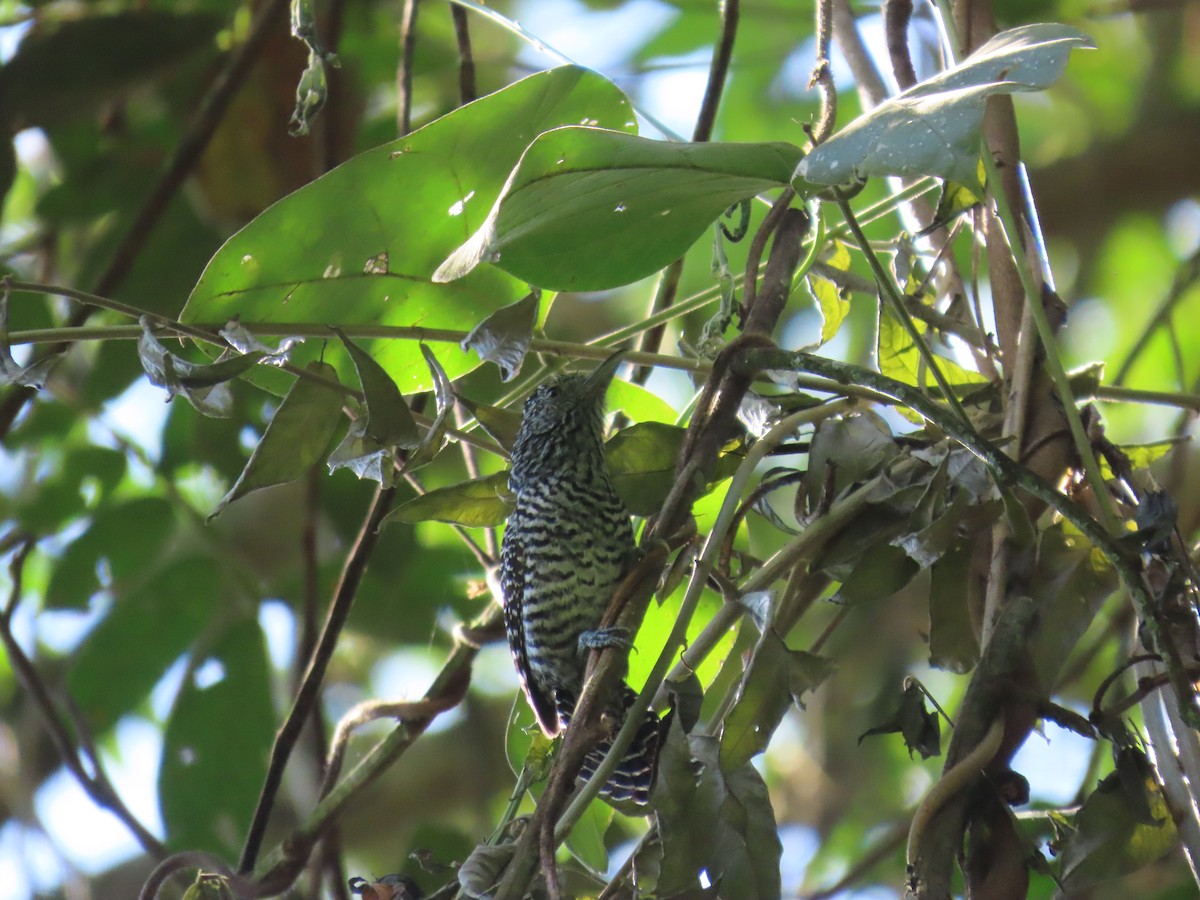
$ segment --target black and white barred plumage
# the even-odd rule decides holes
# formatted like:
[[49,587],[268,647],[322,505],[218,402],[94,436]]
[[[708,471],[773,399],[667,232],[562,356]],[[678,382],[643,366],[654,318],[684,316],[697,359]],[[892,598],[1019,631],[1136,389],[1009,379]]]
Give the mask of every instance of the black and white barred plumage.
[[[551,737],[567,726],[581,687],[589,649],[621,643],[621,637],[599,629],[600,621],[634,557],[635,548],[629,516],[613,486],[603,454],[604,395],[620,359],[616,355],[605,362],[590,376],[562,375],[538,387],[528,399],[513,451],[509,484],[517,503],[507,522],[501,552],[501,576],[508,642],[525,692],[544,732]],[[600,794],[611,800],[646,804],[653,779],[660,720],[649,712],[634,742]],[[626,685],[610,703],[609,713],[619,722],[636,694]],[[585,760],[582,777],[590,777],[607,752],[607,741],[596,747]]]

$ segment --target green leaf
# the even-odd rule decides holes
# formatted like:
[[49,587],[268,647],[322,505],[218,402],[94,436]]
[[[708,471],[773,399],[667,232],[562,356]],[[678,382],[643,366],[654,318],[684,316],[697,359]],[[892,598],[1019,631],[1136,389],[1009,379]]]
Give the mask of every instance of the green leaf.
[[424,343],[419,347],[432,376],[436,410],[435,418],[404,466],[406,472],[431,462],[445,445],[450,416],[456,401],[452,383],[440,361]]
[[[234,316],[260,323],[332,323],[348,329],[355,324],[470,330],[484,315],[519,299],[529,291],[527,285],[489,267],[449,286],[431,283],[435,267],[479,226],[523,150],[541,131],[586,119],[611,128],[627,127],[633,118],[627,99],[614,85],[595,73],[572,66],[538,73],[456,110],[400,140],[366,151],[275,204],[229,240],[210,261],[181,314],[186,322],[222,322]],[[388,372],[405,394],[432,388],[434,381],[414,341],[380,339],[363,342],[364,349]],[[479,365],[475,356],[449,346],[440,356],[449,378],[456,378]],[[330,348],[324,357],[347,379],[351,363],[343,348]],[[317,341],[297,349],[297,360],[315,359],[320,351]]]
[[1071,49],[1095,47],[1090,38],[1073,27],[1043,22],[1007,30],[996,35],[961,63],[878,105],[809,153],[797,166],[794,179],[798,189],[808,189],[810,184],[833,185],[874,176],[937,176],[962,184],[981,195],[977,173],[981,124],[986,98],[992,94],[1042,90],[1052,84],[1062,73]]
[[129,593],[118,596],[110,612],[96,625],[73,655],[67,681],[69,692],[95,734],[101,735],[144,700],[168,667],[186,650],[211,620],[220,600],[219,568],[210,558],[195,558],[171,565]]
[[849,291],[839,288],[834,282],[810,271],[805,280],[809,291],[817,305],[822,317],[822,327],[820,341],[822,345],[835,337],[850,309]]
[[206,851],[224,858],[235,858],[255,805],[262,784],[275,727],[271,693],[271,674],[263,635],[256,621],[234,623],[207,649],[196,653],[166,725],[158,786],[159,800],[167,832],[166,845],[173,852],[185,849]]
[[963,542],[948,552],[932,567],[929,600],[929,662],[931,666],[960,674],[966,673],[973,668],[979,657],[979,645],[970,616],[969,605],[972,601],[969,575],[972,550],[970,542]]
[[521,415],[510,410],[478,403],[458,394],[457,399],[477,420],[482,427],[500,446],[505,452],[511,452],[520,425]]
[[423,521],[436,521],[462,525],[468,527],[491,527],[503,524],[512,508],[514,501],[507,487],[508,475],[506,471],[486,477],[462,482],[448,487],[432,490],[398,506],[387,515],[381,524],[396,522],[413,523]]
[[735,702],[724,722],[720,738],[719,760],[722,771],[728,773],[749,762],[751,758],[765,750],[792,701],[788,675],[788,648],[769,627],[760,637],[745,673]]
[[859,743],[868,736],[900,732],[910,755],[915,750],[925,759],[940,755],[940,722],[937,713],[926,709],[924,692],[910,679],[905,685],[898,707],[885,722],[866,731],[859,738]]
[[416,447],[420,439],[417,426],[396,384],[384,369],[371,356],[349,340],[341,330],[334,328],[335,332],[351,356],[363,390],[366,410],[365,435],[380,445],[386,447],[397,446],[407,448]]
[[816,689],[837,670],[836,663],[827,658],[803,650],[788,650],[788,686],[793,702],[801,709],[805,708],[803,701],[804,695]]
[[143,332],[138,342],[138,355],[149,382],[166,389],[171,397],[181,395],[204,415],[217,418],[227,418],[231,415],[233,398],[227,382],[249,370],[268,355],[259,350],[222,359],[212,364],[195,364],[173,354],[155,337],[153,320],[144,315],[140,322]]
[[809,653],[790,650],[770,627],[761,635],[745,673],[736,701],[725,719],[720,740],[719,758],[722,771],[728,774],[745,765],[756,755],[766,749],[783,717],[793,702],[800,704],[802,695],[816,687],[833,672],[832,662]]
[[[292,481],[304,475],[311,467],[322,459],[341,419],[342,394],[330,387],[312,379],[299,377],[275,413],[237,481],[208,517],[210,521],[218,515],[233,501],[255,490]],[[305,371],[326,379],[336,379],[336,373],[332,366],[319,362],[309,364]]]
[[[39,390],[44,386],[50,371],[61,357],[61,353],[52,354],[38,359],[26,366],[19,365],[12,356],[9,341],[9,291],[5,289],[0,292],[0,385],[17,385],[29,387]],[[9,144],[4,138],[0,143]],[[0,193],[0,201],[4,197]]]
[[394,484],[396,476],[396,448],[414,448],[421,442],[417,426],[395,383],[383,368],[368,354],[349,340],[341,330],[334,327],[335,332],[351,357],[364,393],[365,414],[352,422],[345,438],[329,457],[328,464],[331,471],[347,467],[360,478],[367,478],[388,486]]
[[[684,736],[677,724],[670,728],[660,756],[660,772],[652,797],[662,843],[661,866],[655,889],[655,897],[728,897],[743,900],[764,900],[781,896],[779,861],[781,848],[774,815],[762,777],[747,763],[726,775],[719,765],[719,744],[714,737],[696,735]],[[699,877],[702,870],[712,891],[706,892]]]
[[[882,374],[908,384],[924,388],[937,385],[933,375],[908,331],[888,306],[880,311],[877,345],[879,370]],[[986,384],[988,379],[980,373],[965,368],[957,363],[942,356],[936,356],[937,364],[950,386]],[[912,320],[919,334],[927,334],[928,326],[920,320]]]
[[678,143],[654,141],[615,131],[589,127],[564,127],[542,134],[527,149],[482,226],[437,269],[434,280],[450,282],[471,273],[481,262],[491,262],[517,277],[546,289],[579,291],[607,289],[637,281],[679,258],[728,207],[757,193],[786,185],[802,151],[790,144]]
[[573,855],[593,872],[604,873],[608,868],[608,853],[605,841],[605,835],[615,816],[615,810],[604,801],[594,800],[572,829],[566,840],[567,847]]
[[538,317],[540,292],[535,290],[526,295],[522,300],[496,311],[474,327],[462,343],[463,349],[475,350],[481,360],[495,363],[500,370],[502,382],[509,382],[519,373],[528,349]]
[[879,542],[861,557],[859,562],[840,587],[834,600],[847,606],[856,606],[888,598],[908,584],[921,568],[903,549],[888,543]]
[[1119,585],[1119,579],[1110,562],[1087,540],[1063,523],[1058,523],[1042,531],[1037,546],[1037,566],[1027,589],[1039,608],[1039,624],[1031,649],[1040,684],[1047,690],[1053,689],[1064,664],[1108,598]]
[[609,388],[607,396],[611,407],[620,410],[624,416],[634,423],[655,422],[671,424],[677,420],[678,414],[669,404],[656,394],[639,385],[615,378]]
[[[683,428],[658,422],[643,422],[622,430],[606,444],[606,458],[615,488],[629,511],[634,515],[643,516],[651,515],[659,510],[674,481],[676,460],[685,432]],[[738,453],[730,451],[722,454],[709,487],[729,477],[742,459]]]
[[[1143,796],[1133,799],[1119,772],[1114,772],[1102,780],[1075,816],[1074,827],[1061,850],[1061,885],[1065,895],[1074,896],[1086,892],[1090,887],[1119,878],[1155,861],[1178,845],[1178,834],[1171,813],[1146,761],[1142,758],[1142,779],[1137,788]],[[1144,811],[1148,808],[1154,818],[1145,822]]]

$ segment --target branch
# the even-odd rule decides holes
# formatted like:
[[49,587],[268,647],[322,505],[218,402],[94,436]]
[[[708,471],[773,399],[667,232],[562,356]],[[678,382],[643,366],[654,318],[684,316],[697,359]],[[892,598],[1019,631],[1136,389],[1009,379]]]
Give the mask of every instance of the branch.
[[[25,564],[36,543],[34,537],[26,535],[20,538],[10,565],[11,588],[7,602],[0,612],[0,640],[6,651],[11,669],[43,718],[50,738],[64,765],[96,805],[114,814],[127,828],[146,852],[157,859],[163,857],[166,851],[162,843],[143,826],[126,806],[114,789],[102,767],[98,754],[90,754],[90,760],[94,773],[87,772],[45,683],[13,634],[11,626],[12,618],[21,597]],[[8,535],[5,543],[16,535]]]
[[396,79],[397,97],[397,136],[402,138],[411,132],[411,119],[413,103],[412,92],[413,61],[416,41],[416,29],[419,7],[419,0],[405,0],[400,26],[401,46],[401,57]]
[[[255,878],[258,882],[290,884],[310,849],[333,824],[342,811],[375,782],[424,732],[433,720],[432,714],[429,718],[404,719],[397,728],[375,745],[343,780],[328,790],[305,823],[293,831],[255,869]],[[478,643],[459,636],[451,653],[422,700],[433,705],[424,708],[429,711],[436,707],[449,708],[455,704],[449,698],[462,699],[469,685],[472,664],[479,650]],[[491,634],[502,626],[502,609],[493,603],[478,619],[462,630],[463,635]]]
[[[727,77],[736,35],[740,11],[740,0],[726,0],[720,5],[721,17],[721,33],[712,58],[704,95],[692,138],[693,142],[705,142],[711,139],[717,113]],[[668,266],[662,273],[650,310],[650,315],[661,315],[669,310],[674,303],[683,266],[682,257]],[[641,352],[657,353],[661,347],[666,325],[657,325],[644,332],[640,345]],[[635,374],[635,379],[640,385],[649,376],[650,368],[642,367]],[[631,356],[627,361],[636,362]]]
[[284,770],[305,723],[317,701],[327,667],[351,608],[368,561],[378,541],[378,529],[394,498],[395,488],[379,489],[376,495],[355,543],[348,556],[319,640],[300,688],[297,693],[290,711],[275,740],[268,769],[244,846],[238,871],[245,874],[254,868],[277,792],[281,786]]
[[473,101],[478,96],[475,75],[475,67],[466,9],[452,2],[450,8],[459,56],[459,75],[460,103],[464,105]]

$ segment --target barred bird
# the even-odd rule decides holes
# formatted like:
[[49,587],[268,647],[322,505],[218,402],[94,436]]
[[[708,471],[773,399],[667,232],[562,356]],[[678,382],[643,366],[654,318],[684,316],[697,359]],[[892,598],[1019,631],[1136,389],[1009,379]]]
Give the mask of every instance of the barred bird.
[[[517,498],[502,541],[500,573],[507,639],[525,693],[543,731],[552,737],[567,727],[582,685],[589,650],[614,646],[627,647],[629,642],[624,630],[599,627],[602,617],[636,555],[629,515],[614,488],[603,453],[604,396],[622,356],[620,352],[608,358],[591,375],[563,374],[539,386],[528,398],[513,449],[509,486]],[[635,740],[599,795],[617,804],[646,805],[656,766],[660,720],[648,712]],[[608,714],[620,723],[637,695],[625,684],[608,705]],[[586,756],[581,777],[591,778],[611,743],[605,740]]]

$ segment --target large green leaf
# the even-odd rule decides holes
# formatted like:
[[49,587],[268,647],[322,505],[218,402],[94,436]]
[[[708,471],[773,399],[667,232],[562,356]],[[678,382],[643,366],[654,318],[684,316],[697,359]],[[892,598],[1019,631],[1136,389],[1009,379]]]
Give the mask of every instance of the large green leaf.
[[[526,295],[528,287],[490,266],[450,285],[432,284],[434,268],[479,226],[525,147],[544,130],[585,120],[611,128],[632,127],[633,114],[624,95],[603,77],[578,67],[563,67],[534,75],[455,111],[404,138],[363,153],[272,206],[226,242],[209,263],[182,313],[184,321],[220,323],[234,316],[255,323],[326,323],[347,327],[367,324],[469,330],[489,313]],[[407,393],[431,387],[431,375],[414,341],[378,340],[359,342]],[[452,345],[438,352],[449,377],[455,378],[478,365],[477,357]],[[344,349],[329,343],[324,356],[347,381],[352,369]],[[300,363],[316,357],[322,342],[312,341],[292,355]]]
[[490,262],[520,278],[544,288],[575,291],[613,288],[648,276],[681,256],[728,206],[762,191],[785,186],[802,152],[792,144],[667,143],[594,127],[565,127],[544,133],[528,148],[481,228],[436,271],[434,279],[448,281],[468,275],[482,262]]
[[1091,39],[1073,27],[1050,23],[1021,26],[997,34],[963,62],[876,106],[808,154],[797,166],[795,174],[798,187],[844,183],[859,178],[890,175],[907,176],[937,175],[972,187],[978,184],[979,130],[987,97],[993,94],[1043,90],[1060,77],[1072,48],[1093,48]]
[[[298,378],[276,411],[237,481],[219,502],[208,518],[216,518],[229,503],[256,490],[292,481],[302,476],[315,464],[322,459],[341,419],[342,396],[321,381]],[[335,376],[333,369],[325,363],[311,363],[306,371],[331,381]]]
[[274,732],[269,663],[262,631],[253,619],[231,625],[210,649],[199,651],[176,700],[165,730],[162,762],[159,774],[159,798],[170,850],[203,850],[232,859],[249,823],[263,779]]

